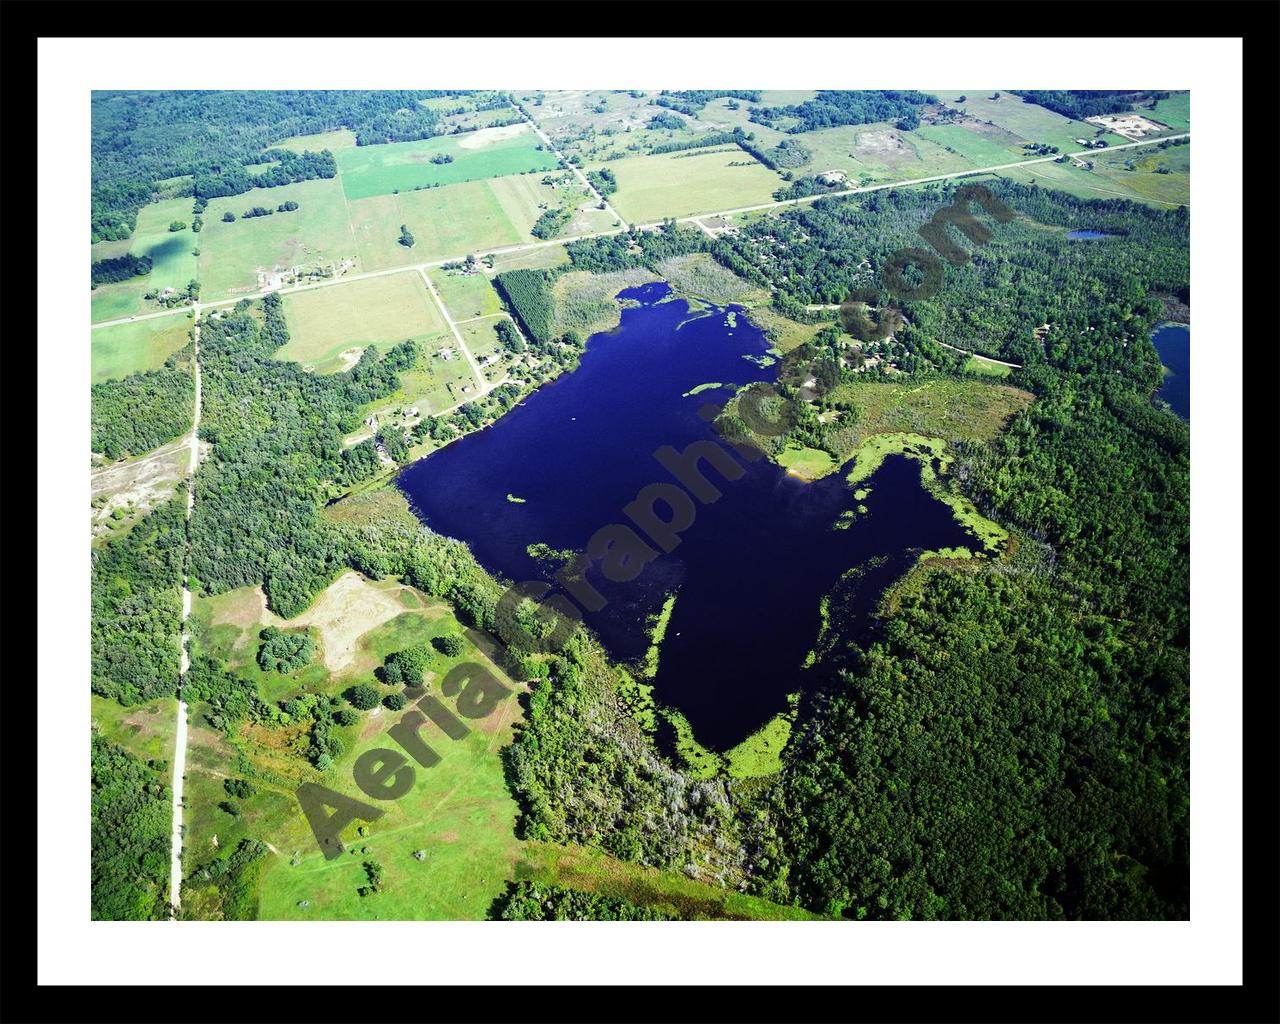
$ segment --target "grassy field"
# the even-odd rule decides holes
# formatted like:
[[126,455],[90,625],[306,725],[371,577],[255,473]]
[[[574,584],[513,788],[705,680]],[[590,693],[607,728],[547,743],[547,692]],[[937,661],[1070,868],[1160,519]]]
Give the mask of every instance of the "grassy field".
[[1181,131],[1190,131],[1190,92],[1180,92],[1158,101],[1154,110],[1146,109],[1145,105],[1134,109],[1142,115]]
[[[270,272],[279,267],[332,265],[344,259],[354,260],[358,249],[348,221],[347,207],[338,179],[320,179],[266,189],[256,189],[239,196],[210,199],[200,239],[200,277],[203,300],[231,297],[259,289],[258,272]],[[240,215],[256,205],[273,210],[288,200],[300,204],[296,211],[246,219]],[[222,222],[222,215],[229,211],[238,218],[232,223]]]
[[565,265],[570,262],[567,250],[563,245],[550,245],[514,253],[497,255],[494,265],[495,272],[516,269],[548,269]]
[[[1163,207],[1190,204],[1190,144],[1159,150],[1155,145],[1136,150],[1124,150],[1112,153],[1102,150],[1087,158],[1095,163],[1093,171],[1081,168],[1070,162],[1063,164],[1051,162],[1000,171],[1000,175],[1014,180],[1058,189],[1085,198],[1105,198],[1122,197]],[[1157,167],[1168,168],[1168,173],[1157,173]]]
[[[1027,141],[1057,146],[1065,151],[1074,152],[1081,148],[1074,142],[1076,138],[1093,139],[1098,129],[1093,125],[1065,117],[1036,104],[1026,103],[1018,96],[1002,91],[998,100],[989,99],[993,93],[982,90],[940,90],[935,94],[949,105],[963,109],[971,116],[984,121],[990,121]],[[1122,144],[1128,140],[1111,133],[1101,136],[1110,145]],[[966,97],[965,102],[957,102],[961,94]]]
[[619,188],[609,201],[622,217],[633,223],[652,223],[669,216],[683,216],[769,202],[774,191],[783,184],[780,176],[735,147],[733,151],[691,155],[687,152],[630,158],[606,164],[617,177]]
[[[530,127],[521,124],[417,141],[344,149],[335,154],[344,191],[348,199],[354,200],[413,190],[416,186],[443,185],[556,168],[558,162],[554,155],[544,149]],[[445,155],[452,157],[451,163],[433,163],[430,158]]]
[[1030,154],[1021,148],[1021,143],[1015,136],[999,131],[994,138],[989,134],[982,134],[961,125],[951,124],[932,125],[923,125],[913,133],[944,148],[949,147],[976,167],[990,167],[1029,158]]
[[[290,331],[290,342],[276,353],[277,359],[295,361],[323,373],[347,368],[365,347],[375,344],[381,351],[409,338],[441,338],[449,335],[447,326],[418,272],[409,272],[325,286],[284,295],[284,308]],[[343,352],[350,352],[350,358],[343,359]]]
[[[491,179],[359,200],[350,204],[351,223],[363,270],[375,270],[414,264],[469,253],[484,255],[488,250],[534,240],[529,232],[540,212],[535,199],[538,174],[531,185],[527,176]],[[412,250],[398,244],[401,223],[407,225],[416,240]]]
[[295,136],[272,144],[269,149],[281,149],[294,152],[329,150],[335,152],[356,147],[356,137],[354,132],[348,129],[338,129],[331,131],[308,135]]
[[[191,280],[197,278],[197,259],[191,253],[202,244],[203,235],[191,232],[192,212],[192,201],[189,197],[162,201],[146,205],[138,212],[137,225],[130,251],[134,256],[150,256],[153,262],[151,272],[140,290],[160,290],[171,287],[178,291],[184,290]],[[189,226],[183,230],[171,233],[169,226],[172,221],[179,221]]]
[[168,356],[182,348],[188,343],[188,332],[192,322],[181,313],[169,316],[100,328],[92,331],[91,346],[91,383],[97,383],[110,379],[120,379],[129,375],[161,367]]
[[[456,342],[450,333],[422,345],[414,367],[400,374],[400,387],[394,394],[370,407],[367,411],[377,414],[381,420],[387,413],[407,407],[416,407],[422,415],[429,415],[454,406],[475,395],[477,383],[468,363],[457,350]],[[453,350],[448,360],[440,354],[445,349]],[[471,390],[463,392],[464,386]]]
[[1009,376],[1012,371],[1010,367],[975,356],[971,356],[964,366],[967,371],[993,377],[1002,378]]
[[440,268],[432,268],[428,273],[449,314],[455,321],[500,313],[502,308],[499,297],[488,277],[483,273],[465,275],[460,271],[447,271]]
[[143,312],[148,307],[142,295],[149,289],[149,277],[142,277],[122,282],[101,285],[90,292],[91,322],[95,323],[117,319]]
[[496,332],[497,324],[506,318],[502,315],[496,315],[462,324],[459,329],[463,336],[468,349],[481,366],[486,380],[491,383],[501,380],[507,373],[506,351],[499,342]]
[[170,763],[174,755],[177,718],[177,703],[174,697],[161,698],[148,703],[125,708],[114,701],[91,694],[91,719],[106,739],[123,747],[144,760],[162,760]]
[[943,379],[924,383],[862,382],[838,385],[830,395],[835,403],[847,402],[859,408],[860,416],[855,427],[835,431],[842,462],[868,438],[878,434],[918,434],[950,441],[964,440],[987,441],[999,434],[1011,416],[1027,406],[1034,399],[1030,393],[1016,388],[976,380]]

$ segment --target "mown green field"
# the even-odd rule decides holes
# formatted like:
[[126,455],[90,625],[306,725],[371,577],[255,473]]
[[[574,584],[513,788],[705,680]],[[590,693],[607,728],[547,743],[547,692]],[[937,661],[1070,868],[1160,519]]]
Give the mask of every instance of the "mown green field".
[[342,359],[342,353],[372,345],[384,350],[409,338],[442,337],[448,333],[447,325],[417,271],[323,286],[283,295],[284,309],[290,332],[290,342],[275,353],[277,359],[299,362],[320,372],[330,372],[346,368],[352,361]]
[[[154,290],[161,292],[170,286],[176,291],[184,290],[190,281],[197,277],[197,259],[191,253],[202,244],[203,235],[192,232],[189,226],[193,220],[191,197],[165,200],[146,205],[138,212],[137,225],[130,251],[134,256],[150,256],[153,262],[151,273],[144,280],[142,290]],[[180,221],[188,226],[179,232],[168,231],[172,221]]]
[[622,217],[633,223],[652,223],[667,217],[676,217],[770,202],[774,191],[783,184],[781,177],[736,147],[733,151],[701,154],[696,151],[630,158],[607,163],[618,180],[618,190],[609,201]]
[[[331,265],[345,259],[356,259],[358,249],[348,221],[347,206],[338,179],[319,179],[266,189],[256,189],[242,195],[211,199],[204,215],[204,229],[200,236],[200,277],[203,300],[226,298],[259,290],[258,271],[270,272],[279,267]],[[286,201],[298,202],[299,208],[292,212],[275,212],[270,216],[244,219],[243,212],[257,205],[273,210]],[[237,218],[233,223],[222,222],[222,215],[230,210]]]
[[[530,240],[528,233],[537,213],[522,222],[511,219],[522,207],[510,200],[498,180],[469,182],[433,189],[378,196],[350,203],[351,225],[362,267],[366,271],[414,264],[470,253],[483,256],[488,250]],[[401,224],[407,225],[416,240],[411,249],[398,244]]]
[[[357,200],[399,191],[410,191],[419,186],[452,184],[507,175],[549,170],[558,166],[557,158],[544,148],[531,128],[522,125],[490,129],[411,142],[359,147],[342,150],[335,154],[344,191],[349,200]],[[454,158],[449,163],[432,163],[431,157],[445,154]]]
[[188,334],[191,323],[187,316],[179,313],[168,316],[99,328],[92,331],[91,342],[91,383],[97,383],[110,379],[121,379],[129,375],[161,367],[168,356],[182,348],[189,342]]

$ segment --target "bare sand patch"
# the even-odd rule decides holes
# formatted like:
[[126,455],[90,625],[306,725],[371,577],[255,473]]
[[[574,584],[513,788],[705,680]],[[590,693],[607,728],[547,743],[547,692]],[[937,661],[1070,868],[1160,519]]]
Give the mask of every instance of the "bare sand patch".
[[217,603],[209,621],[213,626],[228,624],[244,629],[266,622],[272,617],[267,609],[267,603],[265,594],[260,586],[244,588],[213,600]]
[[367,632],[404,613],[405,609],[392,591],[378,588],[353,571],[348,570],[329,586],[305,612],[286,623],[290,626],[313,626],[319,631],[325,665],[333,673],[343,672],[353,665],[358,654],[357,641]]
[[514,124],[481,129],[471,132],[461,134],[458,138],[458,144],[460,149],[478,149],[502,140],[520,135],[531,130],[529,125],[524,122]]

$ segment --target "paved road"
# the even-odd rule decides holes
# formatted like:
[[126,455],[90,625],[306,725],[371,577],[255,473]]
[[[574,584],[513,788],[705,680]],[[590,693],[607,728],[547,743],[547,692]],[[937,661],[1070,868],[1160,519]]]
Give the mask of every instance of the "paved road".
[[[812,203],[825,198],[836,198],[994,172],[1001,170],[1050,162],[1063,154],[1059,154],[1011,163],[856,188],[726,210],[701,213],[676,219],[678,223],[697,225],[702,218],[718,217]],[[276,289],[268,289],[231,298],[201,303],[203,309],[235,304],[243,298],[255,299],[272,291],[283,294],[412,271],[420,271],[465,259],[466,253],[416,264],[332,278],[317,282]],[[621,228],[545,241],[518,244],[487,251],[499,255],[524,252],[590,238],[605,237],[622,233],[627,229]],[[1152,145],[1171,140],[1190,139],[1190,132],[1171,136],[1108,147],[1104,150],[1078,151],[1067,156],[1087,156]],[[92,324],[93,329],[188,312],[191,307],[178,307],[171,310],[164,310]],[[594,194],[599,195],[577,168],[573,168]],[[638,226],[651,229],[660,226],[660,221]],[[613,212],[607,201],[606,208]]]
[[[182,878],[183,818],[183,791],[187,737],[187,707],[182,694],[182,686],[189,668],[189,642],[188,623],[192,606],[192,597],[189,584],[190,562],[190,543],[188,539],[187,558],[187,573],[184,577],[182,624],[176,736],[173,770],[170,899],[175,921],[180,907],[180,891]],[[195,409],[189,444],[190,455],[187,501],[187,518],[189,523],[194,506],[195,475],[199,457],[199,445],[198,434],[201,414],[202,386],[199,360],[200,306],[196,304],[193,346],[195,393]]]

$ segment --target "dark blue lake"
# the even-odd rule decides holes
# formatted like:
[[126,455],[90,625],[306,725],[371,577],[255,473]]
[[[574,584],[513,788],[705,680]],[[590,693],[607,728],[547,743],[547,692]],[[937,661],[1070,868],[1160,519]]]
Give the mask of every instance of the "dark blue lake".
[[1071,240],[1092,240],[1118,236],[1108,233],[1085,229],[1069,230],[1066,237]]
[[[866,509],[847,530],[832,528],[843,511],[858,506],[842,473],[808,485],[768,462],[739,460],[746,473],[731,483],[703,464],[704,474],[723,494],[717,502],[698,505],[695,519],[671,554],[661,554],[629,583],[608,583],[594,566],[586,577],[607,599],[606,607],[583,616],[616,658],[640,659],[648,647],[646,623],[673,590],[678,593],[654,683],[657,699],[684,712],[699,740],[714,750],[731,747],[786,706],[785,695],[804,687],[802,665],[820,629],[820,602],[847,570],[877,559],[843,600],[841,615],[867,623],[883,588],[909,566],[919,550],[956,546],[973,540],[948,509],[921,488],[918,464],[894,455],[867,483]],[[551,579],[552,567],[526,553],[531,543],[581,551],[596,529],[628,521],[622,510],[646,484],[676,482],[652,454],[664,444],[680,450],[697,440],[717,437],[697,411],[706,401],[724,401],[728,392],[685,393],[707,382],[736,385],[772,378],[777,368],[759,366],[743,356],[763,356],[769,344],[738,307],[715,308],[698,318],[661,283],[621,292],[640,306],[624,309],[619,329],[591,337],[578,369],[539,389],[495,424],[456,442],[405,469],[398,480],[418,515],[437,532],[465,540],[485,568],[509,580]]]
[[1159,327],[1152,336],[1152,340],[1167,371],[1156,396],[1167,402],[1180,417],[1189,421],[1190,393],[1190,329],[1188,325],[1166,324]]

